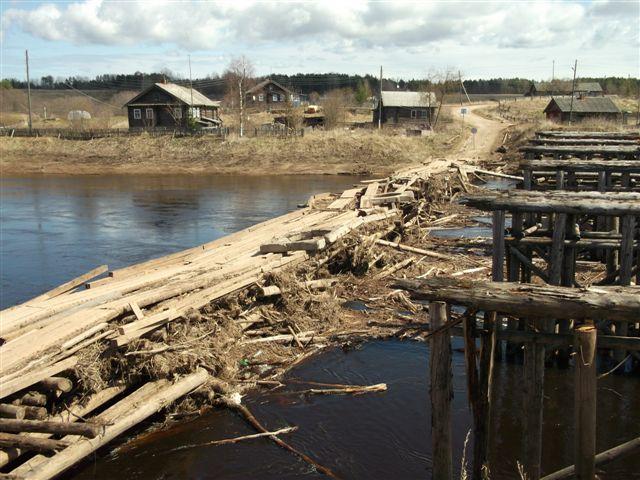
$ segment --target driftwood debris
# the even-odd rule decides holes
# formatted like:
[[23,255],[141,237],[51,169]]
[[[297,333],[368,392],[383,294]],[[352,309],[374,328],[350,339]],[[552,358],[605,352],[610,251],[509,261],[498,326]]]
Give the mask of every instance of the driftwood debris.
[[[275,435],[272,434],[267,437],[272,440],[279,446],[297,456],[315,468],[319,472],[332,478],[336,479],[340,478],[330,469],[320,464],[304,453],[293,447]],[[255,417],[248,408],[238,402],[232,401],[224,397],[219,400],[221,404],[225,405],[229,408],[238,412],[258,431],[265,434],[270,433]]]
[[232,444],[243,441],[266,437],[271,437],[294,432],[298,429],[297,425],[292,427],[287,427],[272,431],[263,432],[226,439],[206,442],[195,444],[189,444],[174,448],[169,452],[179,451],[187,449],[209,446],[214,446]]

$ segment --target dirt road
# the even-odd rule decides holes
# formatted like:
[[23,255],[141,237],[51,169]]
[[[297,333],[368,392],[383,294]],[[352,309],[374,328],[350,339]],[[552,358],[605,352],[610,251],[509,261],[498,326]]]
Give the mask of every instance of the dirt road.
[[[477,104],[466,107],[469,112],[465,115],[464,122],[466,126],[474,127],[477,131],[474,135],[469,136],[461,145],[458,154],[463,157],[475,160],[483,160],[491,158],[494,154],[496,148],[502,139],[503,130],[506,128],[506,124],[499,121],[489,119],[479,115],[476,110],[489,106],[489,104]],[[460,119],[460,107],[456,106],[452,108],[452,113],[454,118]]]

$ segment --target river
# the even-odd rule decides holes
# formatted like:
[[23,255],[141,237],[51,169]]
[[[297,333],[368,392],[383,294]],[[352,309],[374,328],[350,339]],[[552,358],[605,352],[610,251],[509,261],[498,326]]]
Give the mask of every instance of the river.
[[[1,180],[1,299],[3,308],[23,301],[104,262],[114,269],[202,243],[294,209],[312,193],[343,190],[358,178],[321,176],[236,177],[232,176],[114,177],[50,177],[10,178]],[[268,429],[297,424],[299,430],[286,436],[289,442],[346,479],[430,479],[431,456],[429,431],[428,346],[420,341],[373,341],[345,350],[332,348],[295,367],[285,379],[364,385],[387,382],[387,392],[357,396],[307,396],[294,393],[306,385],[290,381],[284,389],[251,394],[243,400]],[[211,411],[191,421],[183,421],[171,429],[137,437],[116,449],[103,451],[75,469],[67,477],[79,479],[274,479],[322,478],[306,464],[263,438],[233,445],[201,447],[189,445],[252,433],[245,421],[228,411]],[[496,369],[492,453],[492,479],[516,479],[516,460],[522,458],[522,365],[499,363]],[[640,378],[613,374],[598,381],[598,452],[637,436],[640,432]],[[572,463],[573,370],[546,370],[543,445],[543,470],[547,473]],[[459,339],[454,339],[454,405],[453,425],[455,466],[458,475],[464,442],[472,420],[467,406],[463,356]],[[636,455],[607,466],[602,479],[640,479],[640,456]]]

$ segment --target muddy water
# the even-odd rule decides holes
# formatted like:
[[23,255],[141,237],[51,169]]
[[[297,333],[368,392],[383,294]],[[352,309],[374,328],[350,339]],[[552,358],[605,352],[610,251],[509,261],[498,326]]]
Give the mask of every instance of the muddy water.
[[80,176],[74,177],[44,176],[25,178],[1,178],[0,183],[0,271],[0,309],[28,299],[102,264],[117,268],[201,244],[293,210],[313,193],[343,190],[360,178],[344,176],[286,176],[254,177],[210,176]]
[[[346,479],[431,479],[430,418],[428,391],[428,346],[421,342],[375,341],[349,351],[334,349],[319,355],[289,373],[288,378],[305,381],[352,384],[388,383],[388,392],[356,396],[307,396],[293,393],[311,387],[291,382],[285,389],[249,396],[243,401],[270,430],[296,424],[300,430],[286,436],[287,441]],[[254,433],[241,418],[227,411],[209,413],[167,431],[142,437],[108,455],[89,461],[71,476],[76,479],[269,479],[327,478],[316,473],[305,463],[264,439],[223,446],[189,446],[214,440]],[[493,456],[493,479],[516,479],[516,460],[523,457],[521,417],[523,413],[521,384],[522,366],[512,364],[497,364]],[[599,382],[598,450],[605,449],[637,436],[640,422],[640,379],[610,375]],[[543,471],[549,472],[572,463],[572,371],[548,370],[546,384]],[[472,423],[467,406],[463,354],[454,350],[453,370],[454,374],[453,429],[454,465],[458,476],[465,437]],[[636,456],[609,465],[603,479],[640,478],[640,458]],[[454,347],[463,347],[459,339],[454,339]]]

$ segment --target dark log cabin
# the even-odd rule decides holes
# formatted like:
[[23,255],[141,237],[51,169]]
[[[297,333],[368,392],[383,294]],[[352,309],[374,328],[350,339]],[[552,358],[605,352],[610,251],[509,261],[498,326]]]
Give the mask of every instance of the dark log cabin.
[[164,128],[186,129],[189,124],[189,117],[193,118],[196,124],[202,127],[213,127],[220,126],[221,122],[219,115],[220,102],[211,100],[196,90],[170,83],[156,83],[143,91],[125,104],[128,111],[129,130]]
[[[435,112],[437,105],[436,97],[434,93],[430,92],[409,92],[383,91],[381,100],[382,106],[382,123],[389,124],[423,124],[430,125],[435,116]],[[380,104],[377,103],[374,110],[374,124],[378,124],[378,119],[380,112]]]
[[573,111],[572,117],[573,121],[581,121],[587,119],[601,119],[611,121],[621,121],[621,111],[611,99],[607,97],[595,97],[573,98],[573,105],[570,97],[554,97],[549,103],[544,110],[547,119],[556,122],[569,122],[572,109]]
[[270,111],[274,109],[279,109],[284,108],[287,102],[291,102],[296,103],[297,98],[294,92],[280,84],[270,79],[266,79],[248,90],[245,95],[246,108],[257,111]]

